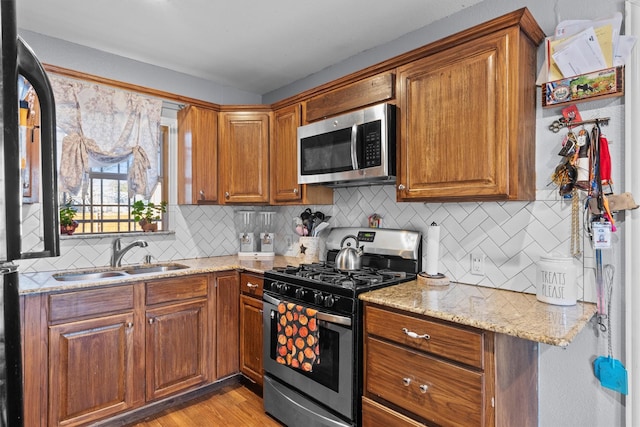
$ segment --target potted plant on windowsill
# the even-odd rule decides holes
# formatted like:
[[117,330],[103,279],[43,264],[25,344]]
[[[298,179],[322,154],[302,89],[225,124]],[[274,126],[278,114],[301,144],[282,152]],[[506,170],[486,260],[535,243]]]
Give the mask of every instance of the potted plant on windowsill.
[[60,233],[63,234],[72,235],[78,226],[78,222],[74,220],[77,210],[72,205],[72,200],[71,200],[61,206],[59,210],[60,228]]
[[157,231],[157,221],[161,220],[161,215],[166,212],[167,201],[163,201],[157,204],[151,201],[147,202],[140,200],[133,203],[131,213],[133,218],[145,232],[150,231]]

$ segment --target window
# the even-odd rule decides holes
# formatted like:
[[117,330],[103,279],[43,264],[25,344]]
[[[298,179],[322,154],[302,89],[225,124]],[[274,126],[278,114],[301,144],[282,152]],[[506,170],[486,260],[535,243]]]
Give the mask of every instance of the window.
[[[136,224],[131,215],[131,205],[137,200],[143,199],[139,197],[129,198],[127,180],[129,162],[123,162],[118,164],[106,167],[92,168],[89,174],[89,189],[87,197],[81,200],[75,199],[67,193],[63,193],[63,203],[67,203],[71,199],[73,207],[78,211],[75,219],[78,223],[77,234],[98,233],[116,233],[141,231],[140,226]],[[161,183],[149,200],[157,204],[161,202],[162,188]],[[159,230],[164,229],[162,220],[158,225]]]

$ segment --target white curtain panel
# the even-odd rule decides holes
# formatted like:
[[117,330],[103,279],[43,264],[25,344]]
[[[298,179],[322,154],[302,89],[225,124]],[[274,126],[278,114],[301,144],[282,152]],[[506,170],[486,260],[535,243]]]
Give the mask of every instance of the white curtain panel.
[[87,186],[87,174],[91,167],[104,166],[129,161],[129,173],[128,184],[130,197],[139,194],[148,200],[158,182],[159,156],[159,128],[161,116],[162,100],[153,98],[103,85],[52,75],[50,77],[55,97],[58,134],[59,160],[59,189],[75,195],[86,196]]

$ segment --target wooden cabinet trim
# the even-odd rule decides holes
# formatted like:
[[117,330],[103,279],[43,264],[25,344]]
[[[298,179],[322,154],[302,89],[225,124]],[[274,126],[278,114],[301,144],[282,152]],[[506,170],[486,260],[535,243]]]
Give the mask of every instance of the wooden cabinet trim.
[[412,62],[485,35],[499,31],[506,28],[517,26],[527,39],[528,43],[532,43],[537,46],[544,40],[545,34],[529,10],[525,7],[456,33],[410,51],[396,56],[322,85],[307,90],[272,104],[272,108],[277,109],[297,102],[301,102],[359,80],[368,78],[380,73],[391,71],[395,68]]
[[146,305],[152,305],[187,299],[203,297],[207,296],[207,279],[206,275],[195,275],[193,276],[186,276],[178,278],[172,278],[149,282],[146,283]]
[[344,113],[348,111],[386,101],[393,99],[395,95],[395,75],[391,71],[374,76],[359,80],[331,91],[314,97],[306,101],[305,123],[312,122],[324,118]]
[[133,285],[123,285],[119,286],[106,287],[55,294],[49,295],[49,319],[51,323],[56,323],[65,321],[118,312],[133,309],[134,303]]

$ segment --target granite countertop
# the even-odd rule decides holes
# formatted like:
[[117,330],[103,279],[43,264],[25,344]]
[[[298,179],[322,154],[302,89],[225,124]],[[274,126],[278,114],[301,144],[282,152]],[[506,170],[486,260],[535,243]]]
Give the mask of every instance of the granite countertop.
[[[19,277],[20,283],[19,294],[26,294],[56,292],[108,285],[116,285],[155,279],[239,269],[258,273],[262,273],[275,267],[280,267],[290,265],[298,265],[300,262],[299,258],[294,257],[276,256],[272,259],[258,259],[240,258],[235,255],[204,258],[186,259],[167,262],[162,262],[158,264],[182,264],[189,267],[185,269],[162,272],[118,276],[111,278],[104,278],[96,280],[59,281],[53,278],[55,274],[64,273],[78,273],[98,271],[110,271],[114,269],[107,266],[94,268],[26,273],[21,273]],[[115,270],[123,270],[131,266],[127,265]]]
[[563,347],[568,345],[586,325],[596,312],[596,304],[579,302],[573,306],[561,306],[544,303],[537,300],[536,295],[485,287],[455,283],[444,286],[433,286],[421,284],[415,280],[397,285],[361,294],[360,299],[364,301],[409,312],[432,317],[543,343]]
[[[579,302],[574,306],[558,306],[539,302],[535,295],[478,286],[453,283],[446,286],[430,286],[412,281],[365,293],[359,296],[364,301],[491,331],[557,346],[567,346],[586,325],[596,312],[596,304]],[[261,274],[273,268],[300,264],[300,258],[279,256],[266,260],[240,258],[235,255],[188,259],[160,263],[165,264],[175,263],[186,265],[186,269],[121,276],[97,280],[59,281],[54,279],[54,275],[60,273],[80,273],[88,271],[108,271],[113,269],[107,266],[86,269],[25,273],[20,274],[20,295],[59,292],[99,286],[110,286],[156,279],[231,270],[244,270]],[[122,270],[132,266],[122,266]]]

